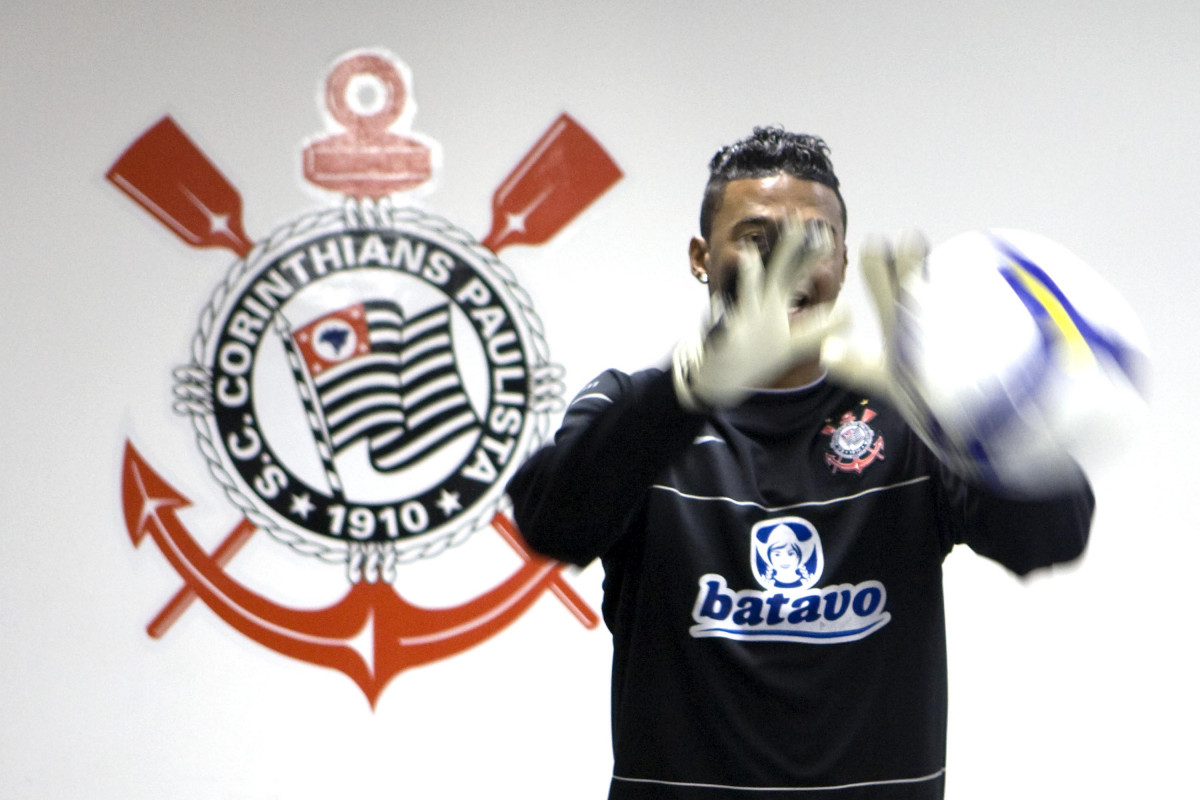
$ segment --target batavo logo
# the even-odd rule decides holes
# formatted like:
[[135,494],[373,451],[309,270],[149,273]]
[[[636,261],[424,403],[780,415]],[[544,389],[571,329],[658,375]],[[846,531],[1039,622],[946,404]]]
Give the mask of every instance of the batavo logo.
[[[502,630],[548,590],[590,628],[598,617],[565,581],[559,565],[529,552],[504,510],[504,484],[520,462],[546,436],[549,414],[562,407],[561,369],[553,363],[529,298],[495,254],[506,245],[544,243],[621,177],[621,171],[587,132],[566,114],[557,119],[494,193],[492,229],[481,243],[445,220],[400,202],[401,196],[429,189],[441,159],[437,143],[412,131],[406,66],[382,52],[357,51],[341,58],[328,75],[324,102],[338,129],[309,141],[302,154],[306,179],[343,196],[340,205],[303,217],[255,243],[243,231],[240,194],[169,116],[150,128],[119,157],[107,177],[190,246],[226,248],[238,256],[202,312],[189,363],[175,371],[176,410],[188,418],[209,471],[244,518],[213,553],[204,552],[176,511],[189,503],[127,441],[122,480],[126,527],[136,546],[150,536],[185,583],[147,630],[157,639],[197,597],[242,634],[285,655],[342,671],[357,683],[372,705],[399,671],[460,653]],[[467,602],[451,608],[422,608],[403,599],[396,587],[398,565],[439,554],[484,529],[496,532],[514,546],[523,563],[510,577]],[[223,567],[257,531],[265,531],[295,554],[341,566],[350,586],[342,600],[324,609],[298,609],[282,605],[236,581]]]

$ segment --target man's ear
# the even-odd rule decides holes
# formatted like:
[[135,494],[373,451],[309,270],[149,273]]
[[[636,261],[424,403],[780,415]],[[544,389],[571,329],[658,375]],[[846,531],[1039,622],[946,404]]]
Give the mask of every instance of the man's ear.
[[703,238],[696,236],[691,239],[689,245],[689,257],[691,273],[700,283],[707,284],[709,280],[707,259],[709,251],[709,246]]

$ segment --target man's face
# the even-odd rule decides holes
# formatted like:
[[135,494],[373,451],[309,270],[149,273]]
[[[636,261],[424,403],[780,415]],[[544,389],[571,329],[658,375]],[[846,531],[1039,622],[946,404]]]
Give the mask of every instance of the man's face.
[[752,247],[759,250],[765,264],[787,225],[806,220],[824,220],[834,232],[834,250],[796,290],[793,314],[800,313],[810,305],[835,300],[845,275],[847,260],[840,205],[836,192],[824,185],[782,173],[768,177],[740,179],[728,182],[723,200],[712,221],[712,229],[708,240],[697,237],[692,240],[689,252],[693,275],[702,280],[707,276],[710,293],[735,291],[739,266],[739,255],[743,248]]

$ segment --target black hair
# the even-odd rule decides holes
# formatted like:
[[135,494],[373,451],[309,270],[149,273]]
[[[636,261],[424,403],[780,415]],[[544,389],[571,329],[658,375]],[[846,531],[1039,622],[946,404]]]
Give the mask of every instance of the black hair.
[[748,178],[760,178],[783,173],[825,185],[834,191],[841,207],[843,231],[847,221],[846,205],[840,191],[840,184],[832,165],[827,144],[820,137],[789,132],[779,126],[755,127],[752,135],[720,149],[712,158],[709,165],[710,176],[704,192],[700,215],[700,234],[706,241],[711,235],[712,220],[722,203],[726,186],[730,181]]

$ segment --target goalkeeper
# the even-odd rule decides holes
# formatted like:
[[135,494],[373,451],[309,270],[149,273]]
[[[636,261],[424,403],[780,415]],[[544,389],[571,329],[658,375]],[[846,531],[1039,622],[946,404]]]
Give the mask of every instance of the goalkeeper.
[[[842,318],[835,303],[847,268],[846,210],[824,141],[774,128],[760,128],[714,155],[689,258],[693,276],[708,288],[714,315],[707,331],[678,345],[670,366],[629,375],[610,370],[581,390],[554,440],[532,456],[509,483],[515,519],[534,550],[581,566],[599,557],[605,569],[603,615],[613,637],[612,714],[613,770],[609,798],[829,798],[941,798],[945,780],[947,691],[942,562],[959,542],[1019,574],[1078,557],[1085,546],[1093,505],[1090,489],[1039,500],[1004,498],[969,484],[940,464],[911,426],[921,423],[912,400],[894,389],[877,366],[834,347]],[[893,249],[878,237],[865,243],[861,259],[887,338],[897,271],[912,269],[925,256],[921,239],[912,236]]]

